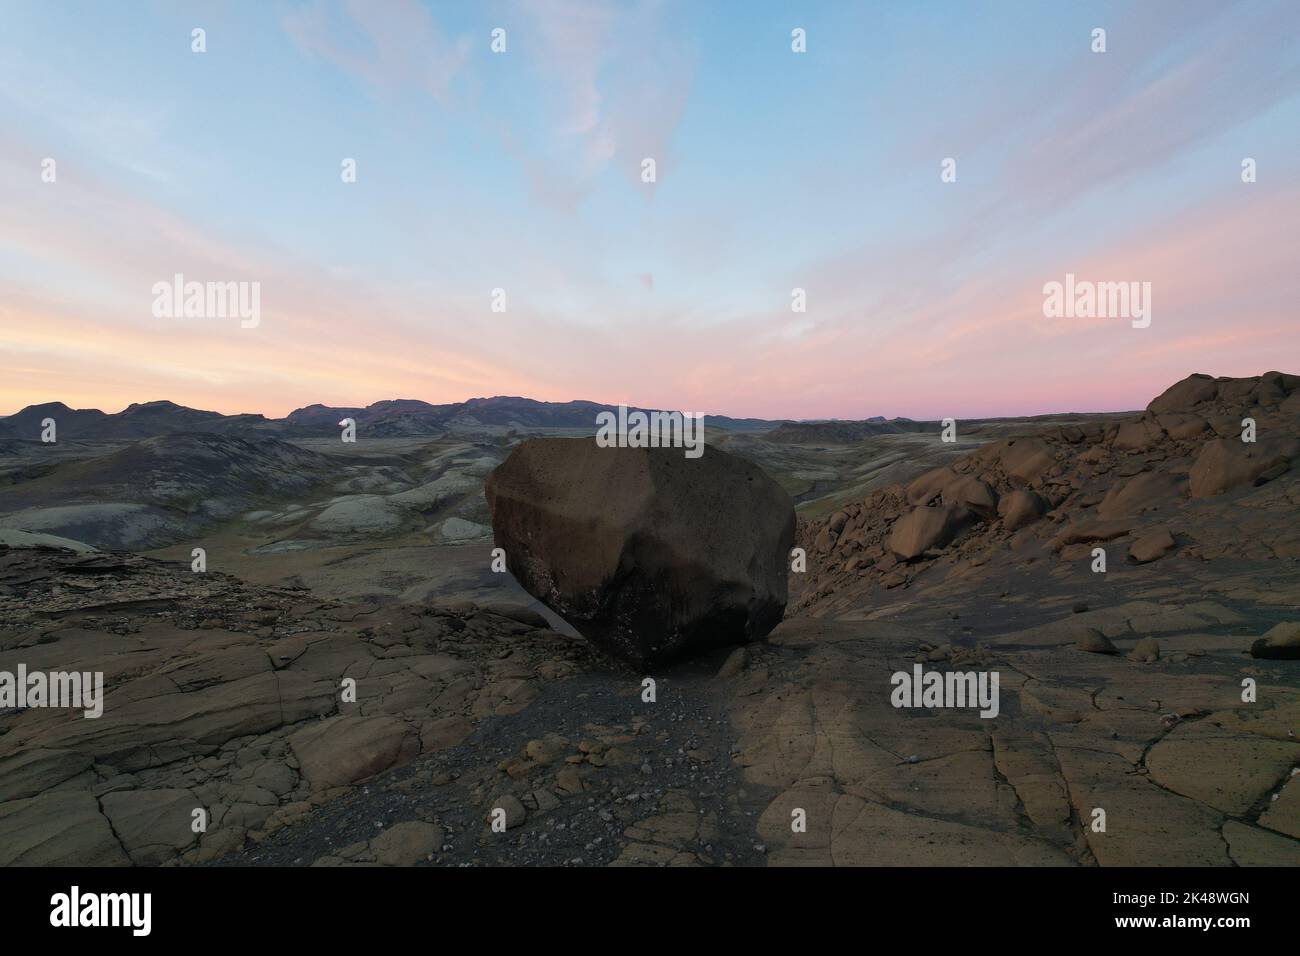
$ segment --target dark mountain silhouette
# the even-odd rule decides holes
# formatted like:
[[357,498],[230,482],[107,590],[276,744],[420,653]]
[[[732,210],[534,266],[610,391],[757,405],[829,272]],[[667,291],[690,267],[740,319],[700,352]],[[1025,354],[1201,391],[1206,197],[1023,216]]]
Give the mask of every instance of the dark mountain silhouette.
[[[604,411],[617,412],[617,406],[581,400],[560,403],[539,401],[518,396],[497,396],[450,404],[434,404],[412,399],[383,400],[364,407],[341,407],[316,404],[296,409],[281,419],[268,419],[259,414],[224,415],[217,412],[193,409],[165,400],[132,405],[118,413],[106,413],[97,409],[74,410],[59,402],[29,406],[10,416],[0,418],[0,438],[40,439],[43,419],[55,419],[59,438],[102,439],[138,439],[180,433],[201,432],[242,436],[270,435],[282,438],[326,437],[339,434],[339,422],[348,417],[356,421],[359,437],[435,437],[451,433],[538,429],[597,429],[597,415]],[[734,431],[766,431],[783,423],[761,419],[706,415],[706,425]]]
[[13,415],[0,418],[0,437],[24,437],[39,439],[43,429],[43,421],[48,418],[54,419],[57,425],[58,435],[65,438],[90,437],[101,427],[108,416],[98,409],[73,409],[61,402],[50,402],[28,406]]

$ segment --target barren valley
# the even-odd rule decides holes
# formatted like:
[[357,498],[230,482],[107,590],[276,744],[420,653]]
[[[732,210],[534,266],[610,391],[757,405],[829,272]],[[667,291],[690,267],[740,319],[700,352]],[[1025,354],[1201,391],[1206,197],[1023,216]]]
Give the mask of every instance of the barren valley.
[[[1271,865],[1300,863],[1300,525],[1300,377],[1275,373],[1249,379],[1186,378],[1141,412],[956,423],[956,441],[943,441],[940,423],[725,422],[706,431],[708,448],[759,467],[795,505],[797,522],[784,619],[761,640],[643,669],[610,658],[494,562],[494,523],[484,484],[521,443],[538,435],[590,436],[591,408],[450,407],[304,411],[291,422],[153,408],[148,422],[74,413],[56,443],[41,443],[36,423],[56,408],[0,421],[0,670],[103,672],[104,716],[30,707],[0,710],[0,863],[392,865]],[[1000,710],[991,720],[968,708],[901,708],[892,703],[892,675],[923,670],[997,672]],[[358,420],[356,443],[341,442],[332,423],[345,413]],[[1240,440],[1244,418],[1256,422],[1257,441]],[[591,501],[593,522],[611,502]]]

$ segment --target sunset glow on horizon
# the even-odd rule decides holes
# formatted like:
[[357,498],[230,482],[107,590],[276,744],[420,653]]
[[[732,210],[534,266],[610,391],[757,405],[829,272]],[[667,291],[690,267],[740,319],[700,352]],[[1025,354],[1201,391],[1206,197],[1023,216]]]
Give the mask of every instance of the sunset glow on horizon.
[[[131,18],[106,6],[10,5],[0,49],[0,416],[44,401],[112,411],[161,398],[199,409],[280,417],[303,405],[361,406],[398,397],[445,404],[501,394],[773,419],[960,418],[1135,409],[1193,371],[1228,377],[1300,371],[1300,6],[1292,2],[1168,2],[978,9],[964,3],[792,6],[549,0],[472,4],[314,0],[268,4],[146,4]],[[1070,274],[1101,283],[1151,283],[1151,326],[1137,329],[1125,318],[1044,318],[1044,286]],[[261,320],[243,328],[238,317],[159,317],[153,288],[177,277],[211,283],[258,283]],[[806,29],[807,53],[791,51],[793,28]],[[1094,28],[1106,28],[1106,52],[1089,49]],[[193,28],[205,30],[206,52],[191,50]],[[509,37],[505,53],[490,48],[494,28]],[[792,311],[792,290],[805,290],[807,311]],[[940,177],[946,158],[955,159],[956,181]],[[655,181],[643,181],[644,159],[655,159]]]

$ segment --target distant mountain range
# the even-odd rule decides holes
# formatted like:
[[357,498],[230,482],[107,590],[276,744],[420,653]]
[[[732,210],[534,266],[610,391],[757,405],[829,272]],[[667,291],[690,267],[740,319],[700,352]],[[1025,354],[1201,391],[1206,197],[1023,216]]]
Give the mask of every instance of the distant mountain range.
[[905,419],[886,420],[878,416],[864,421],[790,422],[780,424],[764,437],[769,441],[788,444],[852,444],[877,435],[894,434],[932,430],[923,423]]
[[[44,419],[54,419],[59,439],[140,439],[180,433],[216,433],[247,437],[262,434],[283,438],[331,437],[340,434],[339,422],[345,418],[355,419],[358,437],[437,437],[447,434],[498,433],[564,429],[596,430],[598,413],[617,410],[617,406],[585,401],[545,402],[519,397],[498,396],[437,405],[410,399],[380,401],[365,407],[335,407],[316,404],[294,410],[282,419],[269,419],[259,414],[226,415],[216,412],[192,409],[166,400],[135,404],[118,413],[106,413],[97,409],[73,409],[60,402],[28,406],[13,415],[0,417],[0,438],[40,439]],[[733,431],[769,431],[787,422],[706,415],[706,425]]]

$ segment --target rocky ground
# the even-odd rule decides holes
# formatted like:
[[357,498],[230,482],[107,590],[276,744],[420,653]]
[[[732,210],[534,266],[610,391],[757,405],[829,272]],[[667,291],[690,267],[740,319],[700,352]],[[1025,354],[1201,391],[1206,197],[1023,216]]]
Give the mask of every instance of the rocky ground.
[[[810,562],[796,606],[769,643],[805,648],[789,699],[744,711],[762,739],[784,741],[776,757],[756,762],[752,778],[787,790],[772,806],[820,801],[823,839],[815,846],[785,843],[794,860],[903,862],[884,844],[940,862],[1066,862],[1132,865],[1293,863],[1300,860],[1300,748],[1300,544],[1300,478],[1289,466],[1300,451],[1300,378],[1273,373],[1258,379],[1218,380],[1195,376],[1171,388],[1136,420],[1057,426],[1000,441],[801,527]],[[1004,707],[995,720],[923,710],[909,722],[885,702],[884,676],[917,659],[942,670],[998,670]],[[772,810],[765,838],[777,845],[784,813]],[[1240,441],[1245,417],[1257,424],[1257,443]],[[1107,811],[1105,833],[1091,827],[1096,809]],[[1246,680],[1254,683],[1254,700],[1243,700]]]
[[[400,537],[324,535],[312,547],[259,551],[284,533],[256,516],[208,533],[209,571],[191,571],[188,540],[151,556],[83,551],[10,531],[0,542],[0,670],[102,670],[107,683],[103,718],[44,708],[0,711],[0,864],[190,865],[967,865],[1290,865],[1300,863],[1300,547],[1297,542],[1300,379],[1268,376],[1246,380],[1187,379],[1138,416],[1057,421],[916,457],[910,472],[891,462],[861,489],[838,472],[831,507],[806,511],[799,532],[808,570],[791,574],[792,605],[763,643],[642,674],[611,663],[488,566],[490,542],[452,546],[416,531]],[[999,674],[1000,713],[986,720],[970,708],[895,708],[891,677],[920,663],[926,670]],[[397,447],[363,453],[407,461],[390,485],[328,489],[344,495],[399,495],[496,453],[462,448],[408,458]],[[329,481],[373,481],[377,458]],[[1239,441],[1243,417],[1256,419],[1258,443]],[[879,437],[939,444],[938,434]],[[289,531],[298,538],[329,504]],[[655,701],[642,699],[644,678],[655,680]],[[1095,570],[1094,548],[1106,549],[1106,571]]]
[[[644,702],[638,677],[598,665],[561,683],[546,683],[536,701],[519,713],[489,721],[460,745],[418,759],[321,808],[301,824],[283,828],[259,845],[218,862],[235,865],[745,865],[762,863],[766,848],[755,841],[755,821],[766,805],[767,788],[745,784],[730,758],[733,739],[715,691],[714,668],[686,666],[658,683],[655,703]],[[505,829],[494,831],[489,823],[494,809],[501,808]]]
[[[124,555],[81,555],[54,549],[0,550],[0,670],[100,670],[106,675],[105,713],[100,719],[36,708],[0,713],[0,862],[6,864],[337,863],[352,862],[527,863],[752,862],[763,857],[752,836],[763,790],[741,786],[713,662],[697,662],[659,678],[652,701],[643,700],[643,679],[596,656],[583,641],[552,632],[538,615],[511,609],[512,617],[468,605],[445,607],[324,603],[302,590],[256,588],[231,577]],[[501,807],[508,827],[497,835],[486,821]],[[194,832],[194,810],[207,814],[205,832]],[[343,697],[347,679],[355,680],[355,703]]]
[[[78,711],[32,708],[0,714],[0,861],[7,863],[156,863],[209,860],[240,848],[341,795],[358,780],[464,741],[485,718],[513,714],[533,701],[543,683],[572,673],[587,656],[585,644],[547,630],[544,618],[520,612],[511,618],[476,608],[357,604],[323,601],[302,590],[256,588],[219,573],[200,573],[134,556],[0,549],[0,670],[101,671],[106,683],[103,717],[87,719]],[[203,833],[192,827],[195,809],[206,813]]]
[[[732,704],[746,779],[779,791],[759,821],[759,834],[775,863],[968,865],[972,864],[1231,865],[1300,863],[1300,781],[1293,780],[1300,723],[1300,685],[1293,662],[1252,660],[1247,650],[1260,630],[1245,615],[1210,601],[1186,605],[1135,601],[1102,610],[1055,616],[1026,632],[967,622],[935,607],[915,619],[844,622],[802,617],[785,622],[756,655],[752,682],[762,688]],[[997,671],[1001,682],[1001,713],[989,721],[968,710],[898,710],[890,705],[890,673],[911,669],[917,660],[938,671]],[[790,812],[804,807],[809,823],[807,834],[791,833]],[[1243,676],[1258,682],[1257,702],[1246,705],[1241,699]],[[1097,808],[1107,813],[1104,833],[1091,828]],[[1116,654],[1084,649],[1110,644]]]

